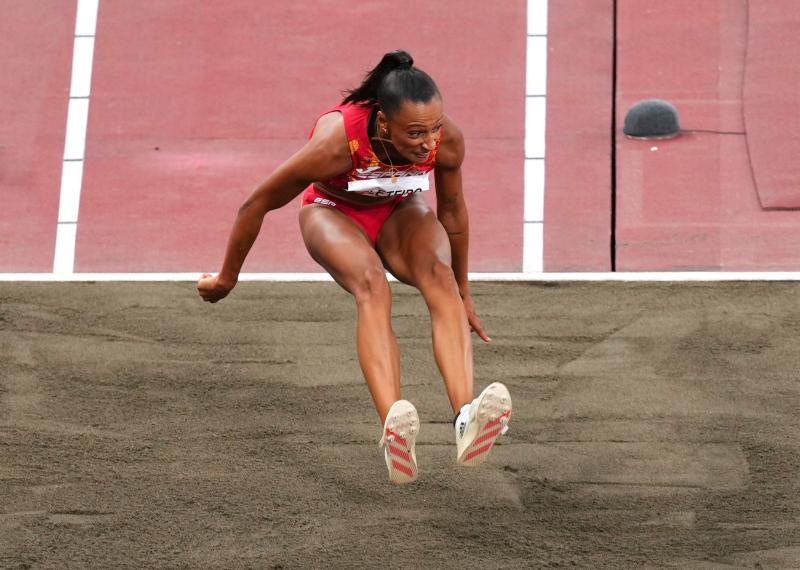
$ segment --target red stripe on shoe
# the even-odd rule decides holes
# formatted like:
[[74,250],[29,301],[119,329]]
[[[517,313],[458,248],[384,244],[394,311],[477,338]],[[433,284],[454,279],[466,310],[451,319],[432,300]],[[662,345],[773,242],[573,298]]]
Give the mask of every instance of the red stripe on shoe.
[[398,457],[405,460],[406,462],[411,463],[411,458],[410,454],[390,444],[388,447],[390,454]]
[[493,443],[492,441],[484,446],[467,454],[465,458],[461,461],[465,462],[479,455],[488,451],[492,447]]
[[496,430],[486,433],[480,437],[475,440],[472,444],[473,447],[485,441],[490,439],[494,439],[500,432],[502,428],[497,428]]
[[393,468],[403,473],[409,477],[413,477],[413,470],[409,467],[402,464],[395,460],[391,460],[391,464]]
[[408,447],[406,440],[403,438],[398,434],[387,428],[385,437],[388,440],[390,436],[394,436],[394,441],[395,441],[404,447]]
[[507,411],[500,415],[499,417],[492,421],[486,424],[483,429],[485,430],[489,428],[499,424],[504,417],[510,417],[511,412]]

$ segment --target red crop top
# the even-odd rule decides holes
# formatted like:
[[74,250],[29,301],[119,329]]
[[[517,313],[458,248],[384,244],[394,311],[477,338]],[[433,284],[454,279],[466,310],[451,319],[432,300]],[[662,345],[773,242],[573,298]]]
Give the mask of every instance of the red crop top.
[[[439,147],[439,139],[426,162],[419,164],[403,164],[391,166],[380,161],[374,151],[369,137],[368,128],[371,114],[376,107],[357,104],[338,105],[323,114],[336,111],[341,112],[344,120],[344,126],[352,159],[352,168],[347,172],[327,180],[319,181],[326,186],[335,190],[355,192],[380,197],[395,195],[403,195],[428,189],[427,174],[434,168]],[[380,184],[381,188],[369,188],[380,181],[386,184]]]

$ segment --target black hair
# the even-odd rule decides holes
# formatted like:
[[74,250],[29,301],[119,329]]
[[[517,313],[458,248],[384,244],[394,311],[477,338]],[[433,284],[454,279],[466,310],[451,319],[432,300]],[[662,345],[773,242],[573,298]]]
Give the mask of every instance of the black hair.
[[404,101],[421,102],[425,103],[437,96],[441,96],[439,90],[431,77],[420,69],[413,67],[414,61],[410,54],[403,50],[397,50],[385,54],[376,67],[369,71],[361,85],[358,88],[344,92],[348,94],[341,104],[353,103],[365,105],[377,105],[387,116],[391,116],[401,105]]

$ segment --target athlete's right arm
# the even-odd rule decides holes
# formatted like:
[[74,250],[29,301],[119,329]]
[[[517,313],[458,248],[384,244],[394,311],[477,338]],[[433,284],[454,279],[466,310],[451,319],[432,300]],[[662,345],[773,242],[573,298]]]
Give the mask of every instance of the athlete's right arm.
[[225,297],[236,284],[244,261],[259,233],[266,214],[287,204],[304,190],[312,182],[331,178],[348,171],[352,163],[341,113],[332,113],[322,116],[317,123],[312,138],[297,152],[279,167],[261,184],[253,191],[240,208],[229,237],[222,267],[218,275],[203,274],[197,286],[198,292],[204,300],[213,303]]

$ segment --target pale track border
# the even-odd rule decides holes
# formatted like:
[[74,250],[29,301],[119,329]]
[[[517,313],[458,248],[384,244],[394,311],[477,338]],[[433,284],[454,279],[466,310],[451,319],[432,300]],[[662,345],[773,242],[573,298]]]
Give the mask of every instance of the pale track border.
[[[469,273],[470,282],[550,282],[583,281],[655,282],[711,282],[734,281],[800,281],[800,272],[613,272],[591,273]],[[64,274],[40,273],[0,274],[0,282],[123,282],[127,281],[146,282],[197,282],[202,272],[175,273],[80,273]],[[239,276],[239,282],[257,281],[266,282],[333,282],[332,278],[326,273],[244,273]],[[396,281],[393,277],[389,276],[390,281]]]

